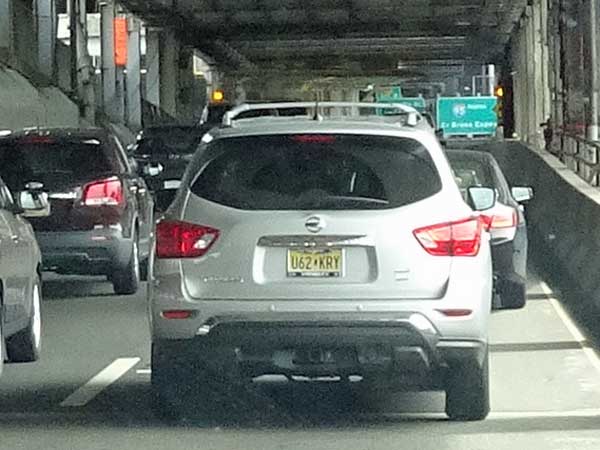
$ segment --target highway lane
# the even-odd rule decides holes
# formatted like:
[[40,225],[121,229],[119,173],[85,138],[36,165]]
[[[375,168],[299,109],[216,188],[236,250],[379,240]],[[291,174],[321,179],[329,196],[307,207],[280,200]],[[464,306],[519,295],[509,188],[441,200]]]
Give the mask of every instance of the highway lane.
[[599,449],[600,445],[600,363],[591,343],[572,321],[549,285],[534,275],[530,279],[528,307],[522,311],[494,313],[492,324],[492,413],[487,421],[475,423],[450,423],[443,418],[443,395],[434,393],[367,396],[356,384],[350,391],[333,384],[309,385],[261,384],[243,396],[216,406],[213,421],[201,421],[191,416],[174,425],[163,424],[150,410],[149,338],[143,293],[132,297],[113,297],[110,284],[91,279],[48,280],[44,287],[44,345],[42,361],[32,364],[7,366],[0,383],[0,449],[167,449],[171,448],[232,449],[387,449],[391,448],[450,449]]

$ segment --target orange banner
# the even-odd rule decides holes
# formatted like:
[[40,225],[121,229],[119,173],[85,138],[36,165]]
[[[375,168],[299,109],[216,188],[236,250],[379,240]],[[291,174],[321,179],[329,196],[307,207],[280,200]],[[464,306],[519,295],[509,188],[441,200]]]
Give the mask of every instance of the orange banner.
[[127,63],[128,51],[128,33],[127,18],[123,17],[119,17],[114,19],[114,51],[115,65],[119,67],[125,67]]

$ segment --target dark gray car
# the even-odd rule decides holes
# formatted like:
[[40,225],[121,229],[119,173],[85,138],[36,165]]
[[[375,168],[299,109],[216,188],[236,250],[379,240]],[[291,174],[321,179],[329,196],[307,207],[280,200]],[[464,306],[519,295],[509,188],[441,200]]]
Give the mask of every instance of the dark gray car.
[[484,214],[490,230],[491,238],[495,285],[495,297],[494,301],[497,308],[520,308],[526,305],[526,292],[528,240],[526,220],[522,203],[529,201],[533,195],[532,189],[527,187],[510,187],[495,158],[489,153],[480,151],[447,149],[446,153],[453,169],[459,186],[464,193],[471,187],[478,186],[493,187],[497,193],[496,205]]

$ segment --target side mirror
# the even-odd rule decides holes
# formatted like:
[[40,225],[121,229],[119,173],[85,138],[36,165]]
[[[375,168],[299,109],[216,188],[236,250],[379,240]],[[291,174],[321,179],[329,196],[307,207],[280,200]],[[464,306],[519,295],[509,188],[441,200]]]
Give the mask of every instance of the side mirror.
[[[50,215],[50,204],[48,198],[48,193],[40,191],[42,184],[38,182],[34,187],[40,186],[40,189],[29,189],[19,192],[17,199],[18,206],[22,209],[22,215],[27,218],[46,217]],[[35,183],[28,183],[27,187],[34,184]]]
[[533,199],[534,195],[533,189],[530,187],[512,187],[511,192],[514,199],[519,203],[524,203],[529,201]]
[[467,190],[467,194],[468,202],[474,211],[484,211],[493,207],[496,203],[497,195],[495,189],[490,188],[486,187],[469,187]]
[[152,163],[145,166],[144,165],[143,171],[144,175],[151,177],[155,177],[159,175],[163,172],[164,168],[161,163]]

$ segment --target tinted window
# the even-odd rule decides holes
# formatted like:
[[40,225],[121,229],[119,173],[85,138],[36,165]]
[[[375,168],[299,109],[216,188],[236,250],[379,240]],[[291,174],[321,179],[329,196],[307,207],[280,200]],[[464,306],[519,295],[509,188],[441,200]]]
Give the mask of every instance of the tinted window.
[[124,167],[115,150],[104,146],[94,139],[85,141],[75,142],[28,143],[11,142],[7,143],[0,143],[0,175],[13,192],[21,190],[28,181],[40,181],[49,187],[65,181],[75,181],[90,177],[90,175],[99,175],[124,172]]
[[484,158],[478,155],[471,156],[450,151],[448,157],[458,185],[462,192],[466,197],[466,190],[472,186],[483,186],[495,188],[498,194],[499,201],[506,202],[510,195],[510,190],[501,173],[499,168],[493,159]]
[[449,159],[457,182],[461,189],[466,189],[475,186],[484,186],[493,187],[495,184],[491,169],[483,160],[479,159],[464,157],[457,157],[449,155]]
[[1,181],[0,182],[0,208],[8,208],[14,203],[13,198],[11,193],[5,184]]
[[216,155],[198,176],[191,190],[197,195],[211,201],[235,208],[256,210],[279,209],[289,210],[318,209],[377,209],[400,207],[426,198],[441,190],[441,182],[434,164],[427,150],[419,143],[412,139],[385,137],[338,135],[285,135],[236,138],[215,141],[209,145],[208,153]]
[[182,132],[169,132],[159,136],[144,137],[138,144],[134,152],[134,156],[146,156],[148,155],[156,157],[167,156],[173,154],[185,154],[194,153],[196,147],[195,143],[199,141],[201,137],[198,133]]

